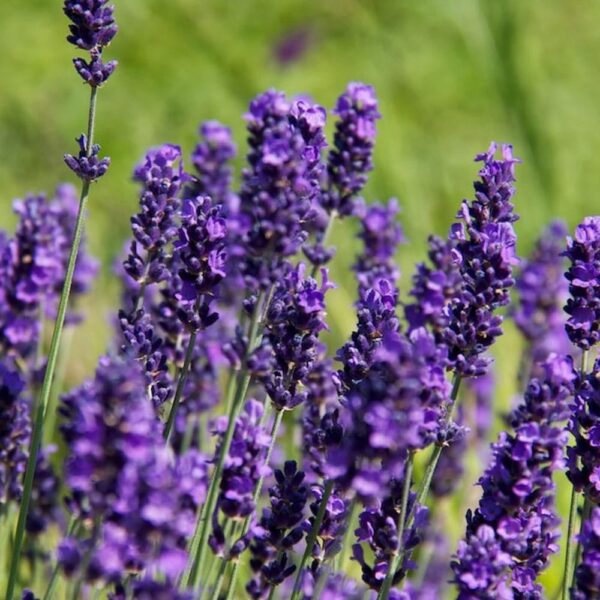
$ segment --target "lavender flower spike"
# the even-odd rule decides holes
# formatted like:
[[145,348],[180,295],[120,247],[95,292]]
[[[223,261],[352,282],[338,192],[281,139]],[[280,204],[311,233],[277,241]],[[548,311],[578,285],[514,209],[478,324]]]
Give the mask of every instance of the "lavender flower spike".
[[514,283],[512,268],[518,262],[515,252],[516,237],[512,223],[519,218],[513,212],[512,197],[514,193],[514,165],[520,161],[512,156],[512,146],[505,145],[502,149],[502,160],[495,160],[496,145],[492,144],[487,152],[477,156],[476,160],[485,163],[479,173],[481,180],[474,183],[475,197],[471,202],[464,200],[458,216],[464,222],[455,224],[449,236],[460,256],[460,271],[462,282],[460,293],[449,301],[444,310],[448,325],[443,333],[443,339],[448,347],[450,363],[458,375],[463,377],[484,375],[490,361],[482,357],[482,353],[491,346],[501,333],[502,318],[495,313],[497,309],[510,303],[509,290]]
[[516,280],[516,288],[519,294],[519,302],[513,307],[512,316],[517,326],[530,346],[529,352],[533,363],[545,360],[550,353],[568,353],[571,347],[565,332],[565,317],[561,306],[568,296],[567,283],[564,277],[564,249],[566,233],[566,225],[560,221],[554,221],[546,229],[537,242],[532,255],[524,264]]
[[80,148],[77,158],[70,154],[65,154],[64,160],[67,165],[80,179],[90,182],[94,182],[106,173],[110,165],[110,157],[99,159],[98,154],[101,147],[97,144],[93,144],[88,152],[88,144],[86,135],[82,134],[77,140]]
[[134,179],[141,184],[140,199],[140,212],[131,218],[131,223],[134,240],[131,242],[129,254],[124,262],[125,271],[136,281],[145,284],[155,283],[168,279],[169,273],[166,264],[166,247],[172,240],[176,231],[174,218],[180,204],[178,195],[183,184],[187,179],[181,161],[181,149],[176,145],[166,144],[148,152],[144,160],[134,171]]
[[102,51],[112,40],[117,32],[117,27],[113,16],[114,6],[107,4],[108,0],[64,0],[64,12],[71,22],[70,29],[70,35],[66,38],[72,45],[89,52],[89,61],[78,57],[73,61],[77,72],[86,83],[93,87],[97,87],[105,83],[116,68],[116,61],[102,62]]
[[370,86],[357,82],[349,84],[346,90],[339,98],[334,112],[338,117],[334,139],[334,147],[329,153],[327,167],[327,185],[322,202],[328,212],[336,211],[342,216],[352,214],[358,201],[358,196],[366,183],[368,174],[373,168],[372,157],[376,132],[376,122],[381,116],[378,111],[378,104],[374,89]]
[[569,413],[568,403],[574,387],[575,375],[571,360],[552,355],[543,366],[543,377],[530,380],[523,402],[513,414],[511,420],[515,430],[514,436],[503,431],[493,449],[493,459],[479,482],[483,490],[478,509],[467,512],[467,528],[465,542],[460,544],[456,559],[452,565],[460,599],[491,598],[494,591],[503,597],[521,599],[541,599],[541,587],[536,580],[541,571],[545,569],[552,554],[558,550],[558,520],[554,507],[555,488],[552,479],[553,473],[564,467],[564,453],[567,437],[561,423]]
[[598,262],[600,258],[600,217],[588,217],[576,228],[573,239],[568,237],[566,255],[570,262],[570,266],[565,275],[569,283],[569,290],[570,296],[566,303],[565,310],[569,316],[566,326],[567,333],[572,342],[584,351],[588,350],[600,341],[600,290]]
[[600,508],[592,508],[590,518],[583,524],[583,528],[579,538],[582,550],[582,557],[581,562],[577,567],[575,572],[574,583],[570,596],[572,600],[586,600],[597,597],[600,590]]

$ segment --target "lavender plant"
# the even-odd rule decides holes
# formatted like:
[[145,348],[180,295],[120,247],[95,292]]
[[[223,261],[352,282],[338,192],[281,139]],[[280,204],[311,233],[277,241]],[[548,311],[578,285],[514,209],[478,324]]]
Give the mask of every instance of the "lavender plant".
[[[600,360],[587,373],[587,360],[600,335],[598,270],[600,217],[587,217],[567,241],[565,225],[551,223],[517,273],[514,191],[516,159],[510,145],[492,145],[475,159],[481,164],[472,199],[463,201],[446,238],[430,236],[426,261],[417,265],[410,290],[403,291],[396,255],[404,238],[397,202],[369,203],[367,182],[374,163],[379,104],[372,86],[351,82],[336,101],[331,147],[327,149],[326,110],[306,96],[291,98],[273,89],[255,96],[245,117],[249,147],[238,179],[232,163],[238,153],[232,129],[216,121],[204,121],[188,161],[181,146],[167,142],[149,149],[133,172],[140,207],[131,219],[131,238],[117,267],[123,290],[111,340],[93,375],[60,398],[60,449],[40,442],[53,438],[55,418],[49,403],[64,325],[76,326],[84,316],[76,300],[89,289],[98,267],[81,242],[90,188],[110,167],[94,140],[97,95],[117,66],[103,56],[116,31],[114,8],[104,0],[65,0],[64,11],[70,22],[69,42],[88,54],[73,61],[77,73],[90,90],[88,131],[77,139],[79,150],[64,161],[82,183],[79,201],[71,186],[60,185],[52,199],[32,194],[13,204],[18,221],[14,235],[0,234],[0,544],[11,551],[0,559],[0,576],[7,579],[6,600],[68,598],[215,600],[241,598],[429,600],[455,594],[459,599],[543,598],[540,577],[558,551],[560,538],[555,473],[565,468],[572,489],[563,593],[575,599],[596,597],[600,485],[598,429]],[[491,366],[493,348],[503,331],[503,308],[508,311],[526,341],[519,399],[486,459],[485,442],[496,407]],[[355,324],[340,348],[332,348],[328,307],[336,265],[328,236],[337,217],[356,230],[361,249],[349,273],[356,285]],[[479,482],[482,494],[476,506],[466,506],[466,529],[452,557],[440,499],[462,497],[472,453],[487,464]],[[572,546],[580,494],[583,498],[577,548]],[[574,370],[568,339],[581,355],[581,370]],[[47,321],[55,321],[49,349],[43,332]]]

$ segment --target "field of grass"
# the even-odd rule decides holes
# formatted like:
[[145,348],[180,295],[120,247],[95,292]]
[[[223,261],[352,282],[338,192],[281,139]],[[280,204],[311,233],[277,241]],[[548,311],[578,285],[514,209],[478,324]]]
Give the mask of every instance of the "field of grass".
[[[407,291],[414,263],[422,258],[428,233],[444,234],[462,198],[469,196],[477,168],[471,160],[493,140],[512,142],[523,163],[518,169],[517,197],[519,252],[526,254],[539,230],[553,217],[565,218],[571,228],[586,215],[597,213],[600,145],[600,85],[598,58],[600,54],[600,4],[570,0],[539,2],[476,0],[437,1],[369,0],[244,0],[236,3],[219,0],[115,0],[120,32],[107,54],[121,65],[99,97],[97,140],[113,161],[110,172],[92,191],[88,229],[93,253],[102,260],[103,272],[87,304],[89,319],[75,335],[76,359],[70,362],[66,381],[74,384],[92,371],[97,357],[106,347],[110,313],[118,299],[110,267],[122,248],[137,199],[129,174],[148,146],[168,141],[192,150],[199,122],[215,118],[232,126],[243,156],[245,135],[242,115],[251,97],[270,86],[292,94],[307,93],[329,109],[349,80],[361,80],[376,86],[382,113],[373,174],[365,195],[368,200],[398,197],[407,241],[399,256]],[[61,158],[76,148],[73,140],[85,126],[88,93],[71,68],[72,48],[64,40],[67,25],[58,0],[3,0],[0,5],[0,168],[1,197],[0,226],[11,229],[10,201],[29,192],[50,191],[61,181],[71,178]],[[350,224],[340,224],[332,236],[339,249],[332,276],[338,284],[330,306],[333,341],[341,342],[353,326],[354,285],[348,270],[355,247]],[[499,407],[510,403],[519,342],[511,328],[495,349],[500,377]],[[289,64],[278,61],[276,49],[292,35],[303,39],[306,47]],[[558,574],[551,572],[551,585],[556,585]]]

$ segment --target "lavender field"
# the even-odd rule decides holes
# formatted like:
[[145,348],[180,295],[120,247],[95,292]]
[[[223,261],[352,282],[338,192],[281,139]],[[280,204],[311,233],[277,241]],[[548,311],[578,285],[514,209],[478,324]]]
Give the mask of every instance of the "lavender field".
[[6,600],[95,599],[362,599],[379,600],[600,598],[600,361],[600,221],[595,204],[598,135],[596,6],[551,2],[543,7],[510,2],[368,2],[335,0],[318,4],[253,0],[235,7],[219,2],[70,0],[48,3],[27,0],[0,4],[0,155],[4,199],[0,237],[0,596]]

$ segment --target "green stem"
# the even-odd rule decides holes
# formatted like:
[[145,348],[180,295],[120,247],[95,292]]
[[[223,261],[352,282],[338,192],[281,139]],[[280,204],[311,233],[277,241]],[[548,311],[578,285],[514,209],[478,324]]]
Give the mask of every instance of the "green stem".
[[339,556],[338,567],[335,571],[340,572],[344,572],[350,545],[352,526],[357,509],[359,505],[357,497],[355,495],[349,504],[346,520],[346,524],[342,540]]
[[164,438],[168,445],[172,433],[178,407],[182,396],[186,378],[188,374],[196,344],[197,332],[193,331],[190,335],[183,365],[179,373],[175,395],[170,410],[164,432]]
[[[277,437],[277,434],[281,424],[284,412],[283,410],[277,410],[270,434],[270,442],[264,464],[269,465]],[[230,579],[228,591],[226,597],[227,599],[231,598],[237,582],[237,578],[239,571],[240,562],[239,560],[234,563],[232,574]],[[258,503],[264,482],[264,475],[261,475],[254,490],[253,501],[255,507],[258,507]],[[235,537],[242,537],[246,535],[250,527],[251,521],[251,514],[245,520],[241,535]],[[213,600],[217,598],[213,593]]]
[[[425,471],[422,483],[419,489],[417,496],[416,501],[411,510],[407,521],[410,525],[417,506],[424,503],[428,495],[432,480],[444,446],[438,443],[434,449]],[[457,401],[461,380],[460,375],[455,374],[453,380],[452,389],[450,399],[450,405],[445,420],[445,424],[449,423],[452,417]]]
[[[578,505],[578,496],[575,487],[572,487],[567,532],[564,569],[562,588],[562,599],[566,600],[568,597],[574,574],[577,564],[577,557],[579,554],[579,542],[577,542],[577,549],[573,553],[573,537]],[[583,377],[587,372],[589,352],[587,350],[582,352],[581,361],[581,376]],[[581,525],[583,525],[584,520],[582,515]]]
[[[233,437],[236,421],[242,406],[250,383],[251,377],[244,364],[243,370],[238,373],[237,384],[231,386],[232,401],[227,403],[231,408],[228,415],[228,424],[218,455],[213,476],[210,483],[206,501],[200,514],[190,548],[190,554],[193,558],[191,566],[182,577],[181,584],[182,589],[192,586],[197,587],[207,551],[211,516],[214,511],[218,495],[218,490],[225,462]],[[248,347],[245,359],[254,350],[259,330],[263,294],[257,302],[250,326],[248,341]]]
[[[10,565],[9,578],[5,596],[6,600],[13,600],[24,538],[26,520],[29,509],[38,454],[42,439],[47,406],[52,388],[54,374],[59,353],[61,339],[75,267],[84,227],[86,209],[89,195],[90,180],[83,180],[78,212],[75,227],[63,288],[61,294],[55,323],[40,397],[37,404],[29,449],[29,454],[24,479],[23,490]],[[90,157],[93,144],[97,95],[97,88],[92,86],[89,107],[87,145],[86,152]]]
[[378,600],[387,600],[391,589],[394,577],[400,566],[403,556],[403,539],[406,521],[409,497],[411,488],[414,454],[410,453],[407,459],[403,485],[400,511],[398,519],[398,549],[392,560],[380,591],[378,595]]
[[[42,600],[49,600],[53,597],[60,569],[58,561],[56,561],[54,566],[44,595]],[[71,518],[68,527],[66,536],[68,537],[72,535],[75,530],[77,526],[77,518]]]
[[310,554],[312,553],[315,542],[326,511],[328,501],[333,490],[333,481],[326,481],[318,511],[314,520],[306,542],[306,547],[297,570],[292,593],[291,600],[297,600],[301,585],[303,570]]
[[[217,576],[211,597],[211,600],[218,600],[225,576],[225,573],[228,565],[228,561],[223,559]],[[240,562],[236,561],[235,566]]]
[[567,600],[569,593],[570,584],[574,570],[573,557],[574,557],[572,540],[574,531],[578,505],[577,498],[577,493],[574,487],[572,487],[568,523],[567,527],[566,548],[563,579],[562,588],[562,599]]

